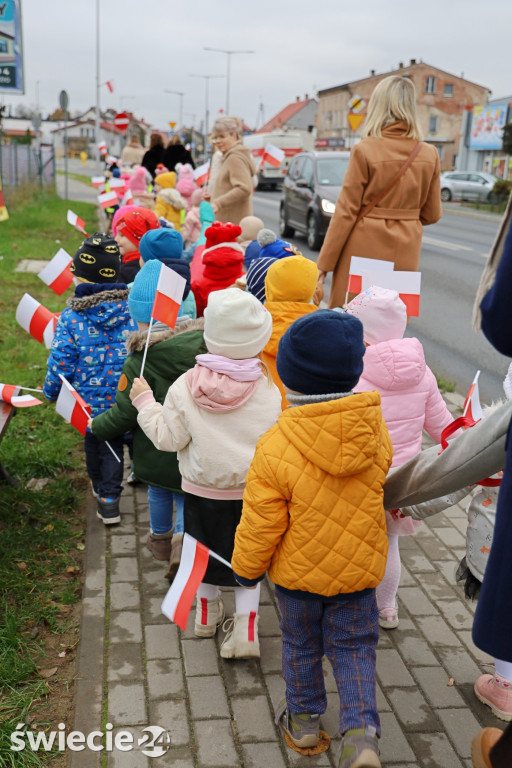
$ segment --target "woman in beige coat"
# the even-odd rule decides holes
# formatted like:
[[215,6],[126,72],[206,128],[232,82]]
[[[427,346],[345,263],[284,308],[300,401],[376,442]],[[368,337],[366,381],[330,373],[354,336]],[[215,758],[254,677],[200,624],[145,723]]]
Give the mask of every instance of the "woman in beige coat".
[[328,272],[333,271],[329,308],[345,304],[350,261],[352,256],[393,261],[396,270],[417,271],[419,264],[423,225],[435,223],[442,217],[439,176],[440,172],[439,156],[436,148],[424,143],[410,166],[374,208],[357,223],[358,213],[378,196],[399,172],[421,139],[421,135],[416,116],[416,97],[414,85],[408,78],[390,76],[382,80],[375,88],[369,102],[362,141],[354,146],[333,216],[318,258],[319,282],[323,283]]
[[230,117],[223,117],[216,120],[213,127],[213,138],[218,149],[222,154],[222,159],[215,177],[211,193],[211,203],[217,220],[237,224],[245,217],[253,214],[252,197],[254,185],[253,181],[256,171],[250,150],[242,144],[240,120]]

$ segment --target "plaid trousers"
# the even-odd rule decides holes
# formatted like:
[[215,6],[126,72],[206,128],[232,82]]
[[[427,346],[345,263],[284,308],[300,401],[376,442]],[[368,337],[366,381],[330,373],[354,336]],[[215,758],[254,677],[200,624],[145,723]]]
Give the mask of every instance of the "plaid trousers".
[[343,735],[349,729],[375,726],[380,737],[380,723],[376,702],[376,648],[378,640],[378,613],[374,588],[360,597],[352,594],[334,601],[319,598],[305,599],[293,597],[277,588],[276,593],[282,617],[280,624],[282,635],[282,672],[286,685],[286,701],[292,713],[324,714],[327,704],[322,664],[324,652],[331,663],[340,699],[340,731]]

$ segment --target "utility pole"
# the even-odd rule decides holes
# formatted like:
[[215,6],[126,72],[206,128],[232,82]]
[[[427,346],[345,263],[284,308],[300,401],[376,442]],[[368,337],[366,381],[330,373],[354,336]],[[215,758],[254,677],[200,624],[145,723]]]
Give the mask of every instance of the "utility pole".
[[213,78],[223,78],[225,75],[206,75],[190,74],[189,77],[203,78],[205,81],[205,113],[204,136],[204,152],[205,158],[207,153],[207,146],[209,123],[209,109],[208,100],[209,80]]
[[183,127],[183,100],[184,92],[179,92],[174,90],[164,89],[164,92],[170,94],[179,95],[180,99],[179,104],[179,113],[178,130],[181,130]]
[[227,55],[227,71],[226,94],[226,100],[225,113],[227,117],[229,115],[230,105],[230,65],[231,55],[236,54],[253,54],[256,52],[252,50],[230,50],[220,49],[208,47],[203,47],[203,51],[204,50],[223,53]]

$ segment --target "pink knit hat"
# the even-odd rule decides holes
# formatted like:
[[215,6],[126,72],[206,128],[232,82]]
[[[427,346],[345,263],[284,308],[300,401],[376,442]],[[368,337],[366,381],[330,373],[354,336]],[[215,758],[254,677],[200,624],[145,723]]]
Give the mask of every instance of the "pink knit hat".
[[146,169],[140,165],[139,167],[135,169],[133,174],[129,182],[130,189],[134,195],[141,194],[145,193],[147,191],[146,174]]
[[364,341],[368,344],[375,344],[393,339],[402,339],[407,325],[407,310],[397,291],[376,286],[371,286],[353,299],[346,307],[346,312],[357,317],[363,323]]

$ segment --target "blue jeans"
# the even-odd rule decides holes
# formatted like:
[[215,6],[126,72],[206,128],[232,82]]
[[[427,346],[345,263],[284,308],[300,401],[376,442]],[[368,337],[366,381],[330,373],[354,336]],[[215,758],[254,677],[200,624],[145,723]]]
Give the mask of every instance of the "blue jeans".
[[87,472],[91,480],[96,493],[101,497],[116,499],[121,495],[122,490],[123,472],[124,466],[123,462],[124,440],[123,436],[113,438],[108,441],[114,451],[122,461],[118,462],[104,441],[98,440],[92,433],[87,432],[84,439],[84,446]]
[[174,533],[184,533],[184,497],[182,493],[179,493],[155,486],[148,485],[148,500],[150,516],[150,527],[153,534],[158,535],[169,533],[172,529],[173,511],[173,501],[176,501],[176,517]]
[[327,702],[322,665],[322,658],[325,653],[331,663],[340,699],[340,730],[342,734],[350,729],[374,726],[380,737],[380,724],[376,702],[376,648],[378,640],[378,613],[374,588],[362,595],[348,594],[334,601],[317,597],[306,599],[293,597],[277,587],[275,591],[282,617],[280,625],[282,632],[282,672],[286,685],[286,701],[293,714],[324,714]]

